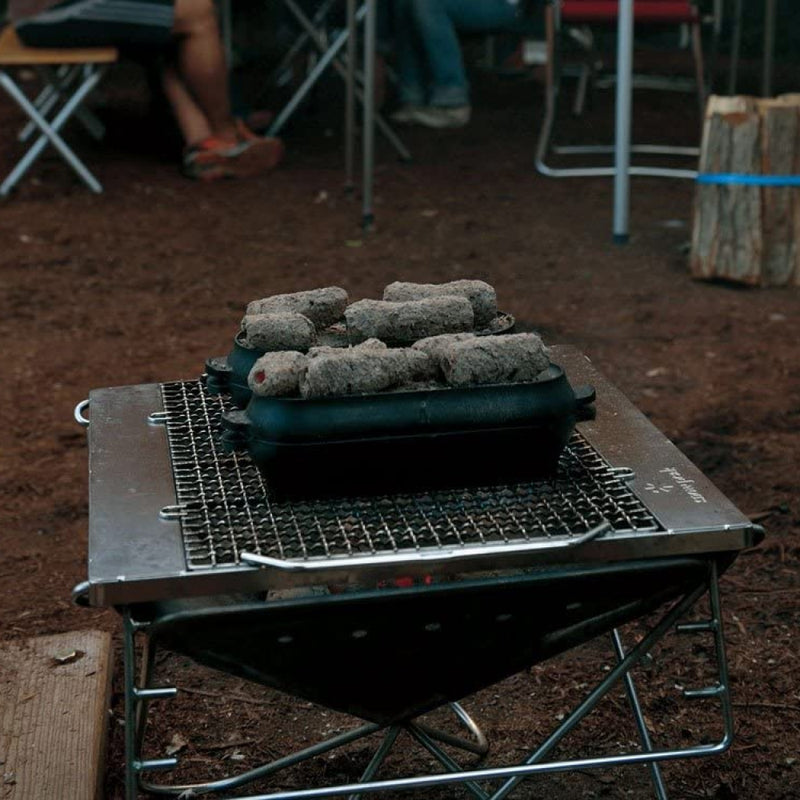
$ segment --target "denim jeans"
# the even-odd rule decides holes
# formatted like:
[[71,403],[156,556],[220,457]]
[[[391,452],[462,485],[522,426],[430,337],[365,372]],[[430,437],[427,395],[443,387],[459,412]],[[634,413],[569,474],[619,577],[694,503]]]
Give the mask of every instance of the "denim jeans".
[[458,36],[459,32],[488,32],[502,30],[512,27],[517,19],[520,6],[518,0],[393,0],[394,7],[395,39],[400,102],[405,105],[429,105],[445,107],[469,105],[469,90]]

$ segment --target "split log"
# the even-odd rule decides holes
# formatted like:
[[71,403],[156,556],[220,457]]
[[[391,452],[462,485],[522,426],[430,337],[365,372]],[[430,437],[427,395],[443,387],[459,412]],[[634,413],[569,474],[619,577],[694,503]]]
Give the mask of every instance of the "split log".
[[[775,286],[800,283],[800,189],[787,186],[763,186],[732,182],[728,184],[699,183],[697,187],[690,264],[692,276],[704,279],[720,278],[747,284]],[[735,175],[796,175],[800,170],[800,95],[785,95],[775,99],[759,99],[747,97],[711,97],[707,105],[699,170],[703,173],[731,173]]]

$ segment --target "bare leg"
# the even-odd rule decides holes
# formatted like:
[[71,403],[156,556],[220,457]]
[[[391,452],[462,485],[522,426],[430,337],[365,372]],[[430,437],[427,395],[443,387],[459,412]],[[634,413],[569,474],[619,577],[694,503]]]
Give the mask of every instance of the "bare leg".
[[[198,127],[198,113],[204,116],[211,134],[221,140],[235,142],[237,138],[235,123],[231,113],[228,85],[227,69],[214,7],[212,0],[176,0],[174,29],[177,39],[177,74],[173,73],[171,87],[169,78],[165,78],[165,89],[178,117],[182,131],[185,126],[192,134]],[[195,108],[190,107],[193,100]]]
[[164,67],[162,79],[164,93],[173,111],[185,143],[189,145],[203,141],[213,134],[207,118],[204,114],[178,74],[174,65],[170,64]]

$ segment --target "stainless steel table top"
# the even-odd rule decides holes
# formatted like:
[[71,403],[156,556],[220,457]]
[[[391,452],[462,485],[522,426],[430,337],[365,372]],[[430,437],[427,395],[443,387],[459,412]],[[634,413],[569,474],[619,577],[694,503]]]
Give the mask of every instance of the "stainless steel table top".
[[[593,471],[599,461],[614,483],[610,491],[625,494],[625,509],[610,531],[595,538],[584,535],[598,509],[587,512],[584,530],[566,531],[557,522],[558,510],[526,527],[525,491],[505,492],[497,500],[504,522],[497,522],[492,488],[488,490],[489,512],[481,502],[472,513],[473,489],[461,492],[457,512],[446,515],[447,535],[403,544],[390,535],[390,549],[382,549],[368,528],[380,514],[365,500],[348,517],[365,529],[358,550],[345,535],[339,537],[348,549],[343,554],[328,546],[332,538],[319,523],[320,511],[312,504],[275,504],[258,497],[261,518],[240,520],[251,509],[237,510],[217,524],[224,534],[228,519],[250,533],[242,545],[194,558],[203,538],[190,523],[194,509],[178,492],[188,472],[197,472],[206,487],[250,475],[249,484],[258,483],[254,466],[190,453],[180,462],[170,454],[161,386],[156,384],[101,389],[90,393],[89,599],[93,605],[118,605],[177,597],[339,583],[363,583],[399,575],[454,574],[579,562],[584,563],[653,558],[740,550],[753,544],[757,536],[751,523],[715,486],[573,347],[552,347],[552,360],[564,367],[573,385],[591,383],[597,388],[597,418],[578,423],[577,449],[589,453]],[[289,514],[300,548],[268,547],[274,518]],[[429,524],[425,508],[440,501],[427,497],[418,502],[411,498],[422,525]],[[263,554],[266,566],[254,566],[241,560],[242,550]],[[342,505],[327,524],[342,529]],[[214,502],[225,505],[230,491],[226,488]],[[533,503],[547,489],[535,488]],[[505,496],[512,497],[513,506],[502,506]],[[226,476],[221,471],[236,468]]]

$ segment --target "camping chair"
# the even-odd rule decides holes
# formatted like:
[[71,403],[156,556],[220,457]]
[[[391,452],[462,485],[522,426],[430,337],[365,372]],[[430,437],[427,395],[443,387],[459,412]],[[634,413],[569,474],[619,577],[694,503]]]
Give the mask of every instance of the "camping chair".
[[[548,56],[546,70],[545,114],[537,146],[535,164],[539,172],[550,177],[614,176],[614,166],[586,166],[567,168],[554,168],[544,160],[551,151],[560,155],[593,155],[614,153],[614,146],[603,145],[554,146],[552,140],[562,75],[560,44],[565,32],[569,33],[585,50],[574,109],[576,114],[582,111],[584,99],[588,86],[594,77],[596,55],[593,51],[592,27],[601,26],[613,28],[617,24],[618,0],[549,0],[545,18]],[[689,26],[695,67],[695,82],[701,114],[705,104],[706,86],[700,25],[702,18],[694,0],[634,0],[634,20],[638,23],[667,28]],[[661,145],[634,145],[631,149],[632,153],[675,156],[695,157],[699,155],[699,148]],[[694,178],[697,171],[648,166],[634,166],[629,169],[631,175]],[[651,80],[646,84],[653,88],[667,88],[662,85]]]
[[[373,80],[355,67],[355,47],[356,25],[365,21],[367,13],[366,3],[355,4],[352,0],[348,0],[346,28],[338,28],[331,23],[331,16],[334,11],[341,10],[341,3],[336,0],[323,0],[310,17],[296,0],[282,0],[283,5],[298,26],[300,33],[276,69],[276,74],[280,75],[291,61],[306,49],[314,57],[315,63],[291,98],[276,116],[270,128],[270,135],[277,135],[322,76],[332,67],[361,104],[365,103],[365,92]],[[374,117],[377,128],[404,161],[410,160],[410,153],[394,131],[381,114],[375,113]]]
[[[104,126],[82,103],[101,79],[107,66],[118,59],[117,49],[110,47],[84,48],[29,48],[21,43],[13,27],[9,24],[0,34],[0,84],[29,118],[29,123],[19,132],[19,141],[27,141],[37,129],[41,132],[39,136],[0,185],[0,196],[6,197],[50,143],[93,192],[102,193],[102,186],[60,135],[60,131],[70,118],[76,117],[94,138],[99,139],[104,135]],[[35,69],[43,84],[43,88],[33,100],[29,99],[7,68],[28,67]]]

